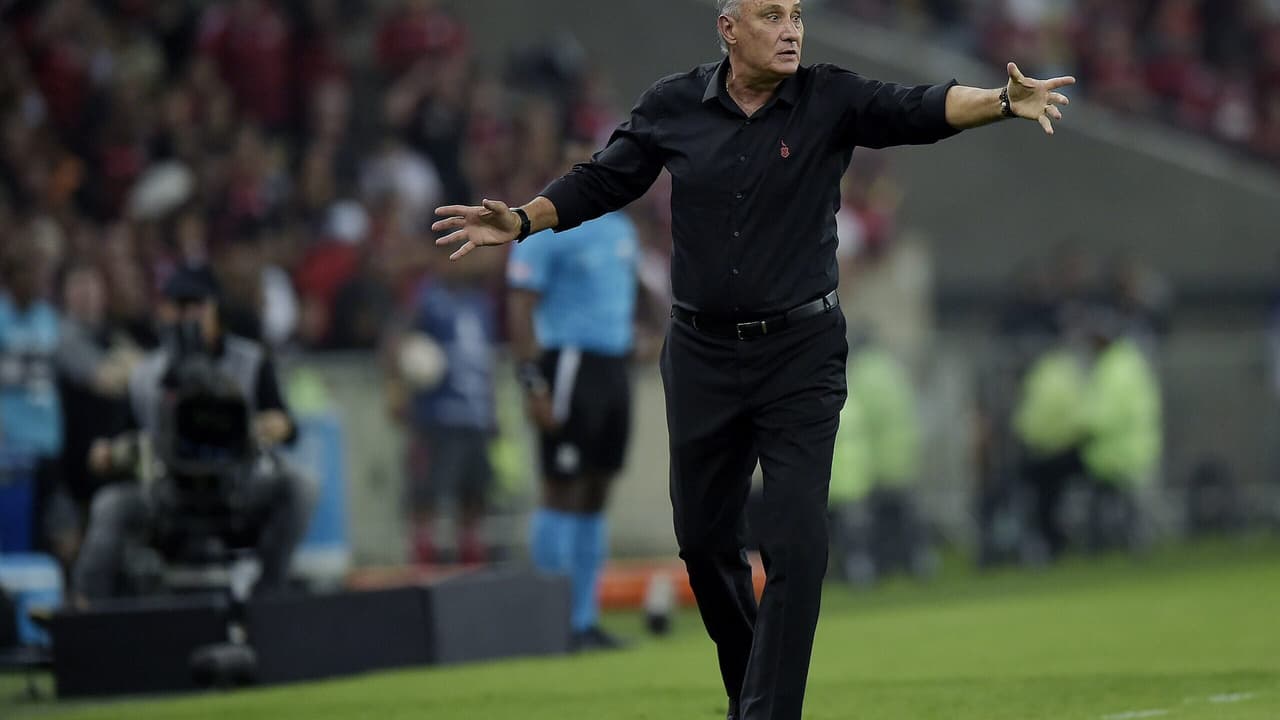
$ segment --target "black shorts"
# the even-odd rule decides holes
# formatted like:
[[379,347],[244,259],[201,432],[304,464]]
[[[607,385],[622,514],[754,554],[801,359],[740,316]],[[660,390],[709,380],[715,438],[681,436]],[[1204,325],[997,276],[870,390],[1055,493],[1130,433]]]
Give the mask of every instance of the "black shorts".
[[540,361],[540,367],[551,388],[553,412],[561,424],[555,433],[541,433],[541,452],[544,475],[551,480],[564,480],[587,474],[614,474],[623,467],[631,426],[631,383],[628,357],[624,356],[606,356],[570,349],[546,350]]
[[408,501],[413,510],[422,511],[434,508],[442,501],[452,499],[469,504],[483,504],[495,479],[489,453],[490,434],[487,430],[441,426],[414,428],[411,435],[408,450]]

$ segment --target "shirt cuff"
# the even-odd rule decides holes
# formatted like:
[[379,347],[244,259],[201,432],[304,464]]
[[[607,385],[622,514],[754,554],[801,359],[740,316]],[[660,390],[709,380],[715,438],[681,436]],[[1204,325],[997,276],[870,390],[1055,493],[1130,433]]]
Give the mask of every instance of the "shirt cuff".
[[587,219],[593,216],[591,204],[579,189],[575,174],[571,171],[548,185],[539,195],[549,200],[556,207],[558,223],[553,230],[557,233],[577,227]]
[[922,101],[922,105],[929,123],[928,130],[936,133],[936,139],[941,140],[958,134],[961,130],[953,127],[946,120],[946,101],[949,90],[959,84],[957,80],[953,79],[947,83],[932,86],[925,91]]

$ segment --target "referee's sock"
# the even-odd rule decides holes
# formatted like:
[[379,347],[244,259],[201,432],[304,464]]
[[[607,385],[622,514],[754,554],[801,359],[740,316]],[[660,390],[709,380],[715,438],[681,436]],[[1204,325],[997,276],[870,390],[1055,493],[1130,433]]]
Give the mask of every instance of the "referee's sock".
[[599,605],[597,587],[601,571],[607,556],[607,525],[604,513],[573,515],[575,522],[571,575],[572,593],[572,609],[571,624],[574,631],[580,632],[594,627],[599,621]]
[[538,570],[552,574],[571,574],[575,521],[575,515],[539,507],[532,515],[530,525],[530,550],[533,563]]

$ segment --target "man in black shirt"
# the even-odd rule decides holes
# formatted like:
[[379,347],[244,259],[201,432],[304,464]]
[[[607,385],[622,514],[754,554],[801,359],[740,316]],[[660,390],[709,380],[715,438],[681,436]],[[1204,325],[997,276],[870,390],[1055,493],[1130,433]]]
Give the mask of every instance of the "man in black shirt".
[[[949,84],[911,87],[876,82],[831,65],[801,66],[803,22],[798,0],[721,0],[718,25],[726,60],[665,78],[649,89],[603,151],[554,182],[528,205],[513,210],[501,202],[439,208],[435,231],[450,231],[438,244],[461,243],[454,260],[479,247],[517,241],[544,229],[566,230],[640,198],[664,167],[672,174],[673,320],[661,358],[671,450],[670,486],[676,535],[708,633],[716,644],[731,717],[740,720],[799,720],[828,552],[825,513],[835,434],[845,396],[846,328],[837,306],[836,222],[840,181],[855,148],[931,143],[1008,116],[1037,120],[1048,134],[1068,99],[1055,90],[1075,82],[1071,77],[1044,81],[1027,78],[1010,62],[1007,88],[987,90]],[[758,529],[768,581],[757,609],[743,541],[743,511],[756,462],[763,470],[767,523]]]

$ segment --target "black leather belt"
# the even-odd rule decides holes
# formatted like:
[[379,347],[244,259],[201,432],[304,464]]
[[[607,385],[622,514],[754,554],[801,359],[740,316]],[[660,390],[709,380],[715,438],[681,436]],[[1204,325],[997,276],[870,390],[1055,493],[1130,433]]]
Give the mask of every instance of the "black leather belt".
[[739,322],[731,317],[693,312],[677,306],[673,306],[671,316],[699,331],[710,335],[740,340],[750,340],[779,332],[800,322],[826,313],[839,306],[838,292],[834,290],[823,297],[797,306],[783,313],[753,321]]

